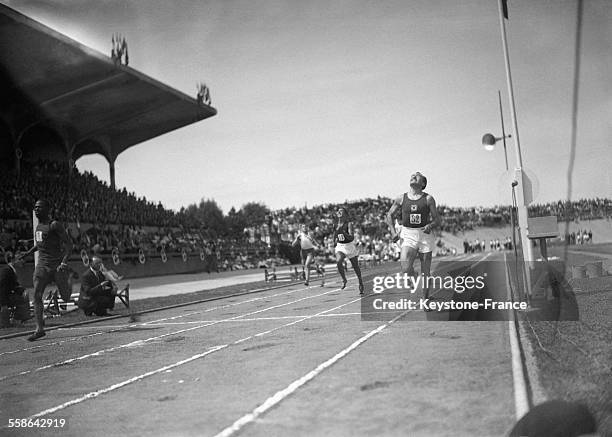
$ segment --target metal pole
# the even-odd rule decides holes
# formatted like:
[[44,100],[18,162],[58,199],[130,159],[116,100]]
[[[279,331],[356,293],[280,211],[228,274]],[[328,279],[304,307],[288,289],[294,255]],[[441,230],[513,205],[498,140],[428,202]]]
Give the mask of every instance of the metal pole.
[[513,89],[507,43],[505,24],[505,19],[503,13],[503,9],[502,0],[498,0],[499,16],[503,50],[504,54],[507,79],[507,83],[511,110],[511,118],[514,132],[516,159],[516,177],[518,184],[518,219],[520,230],[524,261],[534,261],[533,251],[530,240],[527,237],[528,219],[526,198],[530,197],[525,189],[522,160],[518,127],[517,123]]
[[[498,90],[499,105],[500,111],[501,126],[502,130],[502,135],[504,150],[505,157],[506,171],[510,170],[509,169],[507,153],[506,138],[503,113],[501,96],[501,92],[502,91]],[[513,250],[516,250],[516,240],[514,210],[515,188],[513,184],[511,186],[512,196],[513,202],[511,206],[511,215],[510,215],[512,234],[512,240]]]
[[516,116],[516,112],[510,66],[503,9],[503,0],[498,0],[499,17],[507,80],[507,84],[511,111],[511,118],[514,131],[516,159],[516,164],[515,177],[518,187],[515,194],[518,194],[517,213],[522,250],[523,266],[523,275],[525,282],[525,289],[528,303],[531,299],[532,292],[531,287],[531,269],[530,264],[535,260],[531,243],[528,237],[528,223],[527,200],[528,194],[525,188],[525,183],[520,145],[520,140]]
[[506,171],[510,170],[509,169],[507,152],[506,141],[506,136],[505,131],[503,113],[502,106],[501,93],[499,89],[498,92],[499,102],[502,134],[503,143],[505,159]]
[[502,42],[505,62],[508,91],[510,99],[511,117],[514,132],[517,169],[522,169],[522,160],[518,128],[517,123],[512,80],[510,66],[505,25],[505,19],[503,13],[503,6],[502,4],[503,0],[498,0],[500,21]]

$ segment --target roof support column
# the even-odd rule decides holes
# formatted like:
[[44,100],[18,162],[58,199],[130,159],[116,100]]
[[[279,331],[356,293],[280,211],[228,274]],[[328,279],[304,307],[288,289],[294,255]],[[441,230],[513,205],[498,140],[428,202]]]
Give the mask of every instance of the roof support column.
[[111,189],[115,190],[116,189],[115,178],[115,161],[116,157],[113,157],[113,159],[108,161],[109,162],[110,180],[110,185]]
[[[85,153],[83,153],[82,147],[76,152],[77,156],[82,156],[83,154],[95,153],[100,153],[107,160],[109,167],[109,174],[110,176],[109,180],[111,189],[116,189],[115,172],[115,163],[117,156],[113,151],[112,142],[111,138],[106,135],[97,135],[97,136],[82,138],[78,143],[79,147],[84,144],[86,148]],[[92,142],[97,145],[92,151]]]

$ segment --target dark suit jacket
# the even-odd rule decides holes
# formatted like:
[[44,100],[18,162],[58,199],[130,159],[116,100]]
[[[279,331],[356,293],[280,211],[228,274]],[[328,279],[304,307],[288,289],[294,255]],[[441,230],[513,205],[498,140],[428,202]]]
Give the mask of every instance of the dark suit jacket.
[[107,308],[111,308],[114,300],[110,290],[104,289],[101,285],[101,283],[107,280],[100,272],[97,276],[91,269],[87,269],[82,275],[78,304],[79,308],[87,309],[100,306]]
[[4,306],[10,304],[9,300],[9,296],[16,293],[20,293],[24,290],[21,286],[19,282],[18,278],[16,274],[11,267],[7,265],[0,270],[0,305]]

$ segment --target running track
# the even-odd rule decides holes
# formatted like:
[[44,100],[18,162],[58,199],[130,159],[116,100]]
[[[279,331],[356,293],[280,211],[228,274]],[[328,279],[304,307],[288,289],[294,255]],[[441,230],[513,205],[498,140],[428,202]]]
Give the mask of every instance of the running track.
[[[427,322],[423,311],[406,312],[387,322],[365,322],[360,319],[360,299],[352,271],[347,289],[340,291],[337,279],[321,288],[317,282],[308,287],[298,285],[147,314],[137,324],[116,320],[52,331],[41,342],[29,343],[22,337],[0,341],[0,428],[1,435],[56,435],[69,436],[102,435],[140,436],[293,435],[422,435],[477,436],[504,435],[516,420],[508,322]],[[68,425],[60,430],[6,428],[10,418],[67,418]],[[395,274],[396,265],[386,265],[382,271],[365,271],[370,289],[373,274]],[[477,254],[455,258],[477,262],[487,254]],[[504,258],[502,254],[494,254],[487,259]]]

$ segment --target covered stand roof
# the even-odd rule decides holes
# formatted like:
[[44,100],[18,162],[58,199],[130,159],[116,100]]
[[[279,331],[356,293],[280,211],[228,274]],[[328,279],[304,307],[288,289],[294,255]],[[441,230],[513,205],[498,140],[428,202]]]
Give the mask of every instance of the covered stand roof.
[[[101,153],[112,163],[119,154],[131,146],[176,129],[215,115],[216,110],[129,67],[115,63],[111,58],[81,44],[0,3],[0,132],[0,145],[4,155],[17,149],[27,147],[24,151],[64,159],[70,156],[75,160],[86,154]],[[44,147],[38,140],[26,145],[23,139],[37,130],[50,130],[56,133],[63,147],[54,153],[43,150],[33,151],[32,148]]]

